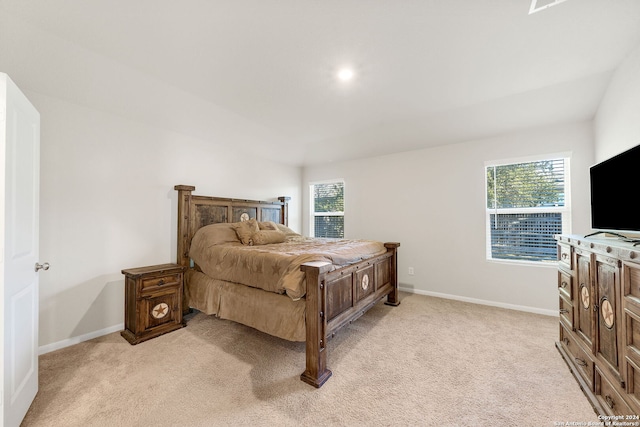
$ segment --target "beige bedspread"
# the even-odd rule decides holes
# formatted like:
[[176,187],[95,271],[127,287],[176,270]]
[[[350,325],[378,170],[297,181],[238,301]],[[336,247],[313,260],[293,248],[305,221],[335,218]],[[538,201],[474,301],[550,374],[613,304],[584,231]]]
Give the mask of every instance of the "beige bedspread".
[[291,341],[305,341],[306,334],[305,323],[305,299],[295,301],[285,295],[267,292],[261,289],[240,285],[211,278],[203,273],[191,269],[186,272],[185,279],[185,296],[188,306],[209,315],[215,315],[223,319],[231,320],[251,327],[274,336]]
[[326,261],[338,266],[347,265],[382,254],[387,251],[382,242],[364,240],[348,240],[309,238],[297,235],[287,237],[286,241],[282,243],[253,246],[244,245],[238,242],[229,242],[208,245],[205,241],[196,242],[195,236],[190,252],[190,256],[203,272],[212,278],[246,285],[277,293],[285,293],[295,300],[302,298],[306,292],[306,284],[304,280],[304,273],[299,270],[303,263],[315,261]]

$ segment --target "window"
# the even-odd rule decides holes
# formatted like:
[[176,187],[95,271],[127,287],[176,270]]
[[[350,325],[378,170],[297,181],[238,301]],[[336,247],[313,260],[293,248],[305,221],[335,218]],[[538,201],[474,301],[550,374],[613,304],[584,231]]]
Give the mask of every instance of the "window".
[[486,188],[487,258],[495,260],[527,261],[536,262],[555,261],[557,257],[557,246],[554,235],[569,231],[570,210],[569,201],[569,158],[554,158],[549,159],[516,163],[486,164]]
[[314,183],[310,185],[311,203],[311,214],[310,235],[314,237],[344,238],[344,182],[340,180],[320,183]]

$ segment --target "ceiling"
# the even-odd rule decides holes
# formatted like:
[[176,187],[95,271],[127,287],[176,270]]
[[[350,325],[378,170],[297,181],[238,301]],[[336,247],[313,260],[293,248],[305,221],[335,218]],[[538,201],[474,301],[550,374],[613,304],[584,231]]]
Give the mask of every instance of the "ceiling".
[[[616,67],[640,42],[640,0],[569,0],[529,16],[530,0],[183,0],[179,2],[168,0],[0,0],[0,12],[5,13],[5,34],[20,42],[22,49],[4,47],[4,62],[0,56],[0,70],[17,73],[26,89],[156,124],[217,144],[239,145],[257,154],[296,166],[391,153],[472,140],[522,129],[592,119]],[[348,85],[334,78],[339,68],[347,64],[355,70],[356,76]]]

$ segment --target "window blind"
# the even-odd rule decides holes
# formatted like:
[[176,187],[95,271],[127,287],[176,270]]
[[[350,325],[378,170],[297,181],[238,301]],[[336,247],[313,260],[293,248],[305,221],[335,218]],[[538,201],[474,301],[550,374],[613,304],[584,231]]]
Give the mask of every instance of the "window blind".
[[340,181],[316,184],[313,185],[313,233],[314,237],[339,238],[344,238],[344,182]]

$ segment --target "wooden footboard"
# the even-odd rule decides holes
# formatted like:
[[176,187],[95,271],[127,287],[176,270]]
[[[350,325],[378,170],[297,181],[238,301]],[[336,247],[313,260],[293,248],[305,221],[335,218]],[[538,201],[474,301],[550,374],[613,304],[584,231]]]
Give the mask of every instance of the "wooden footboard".
[[397,250],[399,243],[391,242],[384,244],[388,251],[384,254],[331,272],[332,264],[320,262],[307,263],[301,266],[306,275],[307,292],[306,297],[306,370],[300,375],[303,381],[316,387],[321,387],[333,373],[326,366],[326,341],[340,328],[358,318],[379,301],[386,296],[388,305],[399,306],[397,275]]

